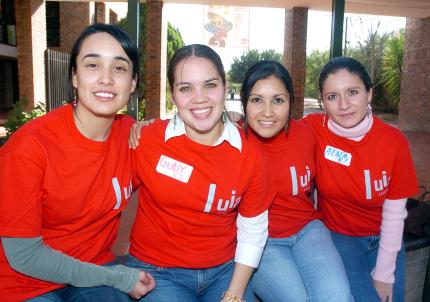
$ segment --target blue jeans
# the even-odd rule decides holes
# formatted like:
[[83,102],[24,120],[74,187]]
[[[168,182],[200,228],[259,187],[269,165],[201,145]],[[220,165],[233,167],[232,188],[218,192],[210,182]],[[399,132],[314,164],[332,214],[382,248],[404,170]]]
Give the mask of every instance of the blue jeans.
[[[73,287],[75,286],[67,286],[27,300],[24,301],[29,302],[92,302],[96,301],[117,302],[130,302],[131,300],[127,294],[120,291],[112,287],[107,286],[87,287]],[[115,262],[111,262],[104,265],[109,266],[119,264]]]
[[[227,262],[221,265],[205,269],[166,268],[155,266],[144,262],[130,255],[126,265],[143,270],[149,273],[154,277],[156,284],[156,288],[138,301],[144,302],[172,302],[176,301],[187,302],[212,302],[220,301],[223,292],[227,290],[229,286],[234,268],[234,264],[233,260]],[[248,286],[244,295],[244,299],[248,302],[254,301],[252,290]]]
[[[353,237],[332,232],[333,241],[339,252],[344,263],[346,272],[348,277],[352,292],[357,302],[380,302],[379,297],[373,285],[373,280],[371,276],[371,272],[375,266],[379,244],[379,236]],[[403,245],[397,256],[396,267],[394,274],[395,278],[395,282],[393,288],[393,302],[400,302],[404,301],[405,267],[405,253]]]
[[252,278],[252,286],[257,296],[264,302],[281,301],[286,302],[317,301],[344,302],[353,301],[347,278],[342,261],[332,241],[329,231],[321,221],[315,220],[309,223],[296,234],[286,238],[269,238],[259,267]]

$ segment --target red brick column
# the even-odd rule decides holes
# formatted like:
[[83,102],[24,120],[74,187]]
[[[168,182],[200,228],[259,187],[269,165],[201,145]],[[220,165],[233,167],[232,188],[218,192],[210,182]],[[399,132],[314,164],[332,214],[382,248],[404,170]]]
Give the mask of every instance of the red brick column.
[[90,4],[87,2],[69,2],[60,2],[60,47],[52,48],[52,49],[68,53],[70,53],[72,47],[75,41],[79,35],[90,23]]
[[109,22],[107,23],[112,24],[117,24],[118,22],[118,17],[117,13],[116,13],[111,9],[109,9]]
[[292,117],[296,119],[303,117],[304,101],[305,69],[306,67],[306,49],[307,27],[308,8],[296,7],[290,10],[285,9],[285,26],[284,49],[284,64],[290,73],[293,79],[293,86],[295,103],[292,110]]
[[430,16],[424,19],[412,18],[407,19],[405,34],[405,39],[403,63],[403,70],[401,86],[400,105],[398,125],[401,130],[430,132]]
[[101,2],[96,2],[95,5],[95,22],[98,23],[106,23],[106,13],[105,4]]
[[147,0],[147,31],[146,56],[147,54],[145,65],[145,97],[146,101],[145,114],[145,118],[151,118],[164,117],[165,111],[166,64],[166,57],[167,53],[166,49],[167,39],[167,22],[163,18],[162,12],[163,4],[163,0]]
[[34,0],[30,1],[24,0],[15,0],[16,26],[17,48],[18,75],[19,81],[19,99],[26,98],[29,102],[28,109],[33,108],[38,103],[45,103],[45,74],[44,53],[47,47],[46,32],[46,12],[44,0]]

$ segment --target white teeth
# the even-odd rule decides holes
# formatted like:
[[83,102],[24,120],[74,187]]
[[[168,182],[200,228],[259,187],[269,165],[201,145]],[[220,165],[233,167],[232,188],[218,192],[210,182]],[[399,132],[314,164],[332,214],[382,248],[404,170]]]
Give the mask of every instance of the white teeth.
[[272,121],[259,121],[260,124],[267,125],[271,125],[275,123]]
[[105,92],[98,92],[94,93],[96,96],[104,98],[113,98],[114,96],[114,94]]
[[208,108],[204,109],[196,109],[192,110],[193,113],[198,114],[206,114],[208,113],[210,109]]

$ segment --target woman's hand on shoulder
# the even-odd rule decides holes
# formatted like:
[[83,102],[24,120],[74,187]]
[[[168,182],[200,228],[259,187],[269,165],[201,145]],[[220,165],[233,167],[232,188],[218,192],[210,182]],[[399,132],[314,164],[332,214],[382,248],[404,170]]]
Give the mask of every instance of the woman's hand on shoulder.
[[128,141],[129,145],[129,148],[134,149],[136,149],[138,147],[140,138],[141,128],[151,124],[156,120],[153,118],[148,120],[143,120],[133,124],[131,128],[130,129],[130,133]]
[[381,302],[392,302],[393,283],[387,283],[375,280],[373,280],[373,283],[376,290],[381,300]]
[[128,295],[134,299],[139,299],[155,288],[155,281],[153,278],[150,274],[140,270],[139,275],[139,279],[134,288]]
[[231,121],[236,125],[240,127],[241,127],[240,123],[241,123],[244,117],[241,113],[233,111],[228,111],[227,113],[230,120]]

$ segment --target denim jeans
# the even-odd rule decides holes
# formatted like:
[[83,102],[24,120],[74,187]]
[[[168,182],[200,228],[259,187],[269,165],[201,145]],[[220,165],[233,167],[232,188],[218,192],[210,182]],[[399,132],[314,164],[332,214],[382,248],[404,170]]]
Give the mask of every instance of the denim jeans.
[[[110,302],[130,302],[131,300],[127,294],[120,291],[112,287],[107,286],[87,287],[75,287],[70,285],[63,288],[61,288],[24,301],[29,302],[93,302],[97,301]],[[104,265],[109,266],[119,264],[115,262],[111,262]]]
[[[227,290],[229,286],[234,268],[234,264],[233,260],[227,262],[221,265],[205,269],[166,268],[155,266],[144,262],[130,255],[126,265],[133,267],[149,272],[154,278],[156,283],[156,288],[138,301],[144,302],[172,302],[176,301],[185,302],[215,302],[220,301],[223,292]],[[244,299],[248,302],[254,301],[252,290],[248,286],[244,295]]]
[[296,234],[286,238],[269,238],[259,266],[252,279],[252,286],[257,296],[264,302],[280,301],[285,302],[289,301],[293,302],[310,301],[345,302],[354,301],[350,289],[342,261],[332,241],[329,231],[321,221],[315,220],[309,223]]
[[[375,266],[379,245],[379,236],[353,237],[332,232],[333,241],[339,252],[343,260],[353,295],[354,295],[356,302],[380,302],[379,297],[373,285],[373,280],[371,276],[371,272]],[[405,253],[403,245],[397,256],[396,267],[394,274],[395,278],[395,282],[393,288],[393,302],[404,302],[405,264]]]

